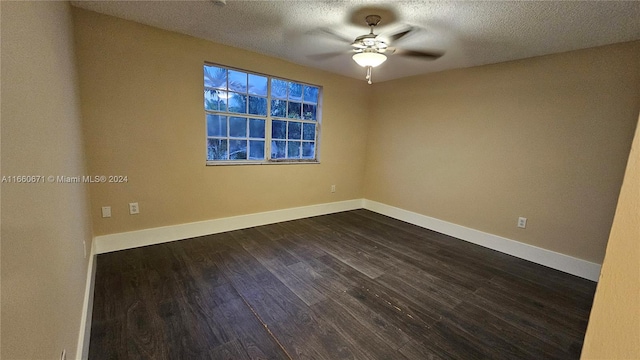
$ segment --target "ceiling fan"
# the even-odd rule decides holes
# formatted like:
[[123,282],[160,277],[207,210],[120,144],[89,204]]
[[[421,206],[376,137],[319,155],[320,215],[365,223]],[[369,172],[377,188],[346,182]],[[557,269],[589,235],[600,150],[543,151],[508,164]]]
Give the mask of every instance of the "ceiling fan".
[[[372,68],[377,67],[387,60],[386,54],[393,54],[414,57],[429,60],[434,60],[442,56],[444,53],[401,49],[389,46],[389,42],[397,42],[415,30],[413,27],[408,28],[391,35],[383,37],[374,33],[374,29],[381,21],[381,16],[377,15],[369,15],[365,17],[365,21],[370,28],[370,33],[359,36],[352,42],[345,37],[328,29],[321,29],[324,33],[329,35],[342,41],[350,43],[353,54],[352,59],[359,65],[366,68],[367,72],[365,78],[370,85],[372,82]],[[334,56],[341,53],[320,54],[320,57]],[[385,39],[388,39],[388,43]]]

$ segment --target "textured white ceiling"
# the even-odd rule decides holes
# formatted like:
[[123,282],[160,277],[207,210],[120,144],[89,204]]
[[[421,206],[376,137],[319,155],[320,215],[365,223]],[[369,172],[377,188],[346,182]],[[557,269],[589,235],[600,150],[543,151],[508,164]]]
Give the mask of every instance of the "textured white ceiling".
[[[71,3],[75,6],[161,28],[277,57],[308,66],[356,78],[364,78],[364,71],[351,60],[349,44],[318,33],[318,28],[326,28],[352,39],[369,31],[363,18],[370,13],[382,14],[383,18],[375,33],[390,34],[409,25],[419,27],[418,31],[392,45],[402,49],[442,51],[445,55],[438,59],[429,61],[392,55],[387,62],[374,70],[374,82],[454,68],[469,67],[640,39],[640,1],[456,1],[450,2],[428,1],[282,1],[249,1],[229,0],[222,6],[212,1],[184,1],[76,1]],[[326,58],[317,55],[342,52],[334,57]]]

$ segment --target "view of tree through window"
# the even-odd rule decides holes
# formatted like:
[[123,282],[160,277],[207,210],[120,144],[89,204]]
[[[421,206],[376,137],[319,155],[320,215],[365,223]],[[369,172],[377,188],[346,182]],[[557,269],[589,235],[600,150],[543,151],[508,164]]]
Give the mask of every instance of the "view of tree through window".
[[204,107],[206,115],[207,139],[207,164],[230,162],[250,162],[254,163],[276,161],[317,161],[317,147],[319,127],[319,105],[320,89],[316,86],[220,66],[204,64]]

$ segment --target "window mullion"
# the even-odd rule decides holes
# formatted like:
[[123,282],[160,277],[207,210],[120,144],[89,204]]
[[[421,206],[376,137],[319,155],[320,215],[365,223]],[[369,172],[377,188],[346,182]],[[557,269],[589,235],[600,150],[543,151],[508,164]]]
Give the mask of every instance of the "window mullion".
[[268,75],[267,80],[267,110],[265,126],[265,161],[271,161],[271,143],[272,125],[271,106],[272,86],[271,88],[272,82],[272,77]]
[[227,132],[226,136],[227,140],[227,160],[230,160],[230,120],[230,116],[226,116],[227,122],[226,128]]

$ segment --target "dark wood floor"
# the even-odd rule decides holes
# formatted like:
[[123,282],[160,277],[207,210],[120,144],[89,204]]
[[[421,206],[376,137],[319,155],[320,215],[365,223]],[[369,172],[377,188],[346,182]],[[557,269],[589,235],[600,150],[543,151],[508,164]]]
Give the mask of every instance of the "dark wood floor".
[[98,255],[89,359],[481,359],[578,359],[580,352],[596,283],[566,274],[364,210],[357,210],[106,254]]

